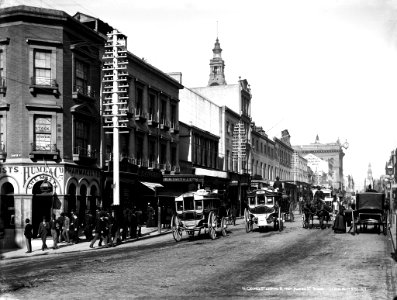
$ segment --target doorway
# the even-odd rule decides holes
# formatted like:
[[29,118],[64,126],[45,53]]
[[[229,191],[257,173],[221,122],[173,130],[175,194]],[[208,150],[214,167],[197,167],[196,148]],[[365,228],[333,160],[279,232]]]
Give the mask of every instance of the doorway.
[[47,222],[49,222],[51,217],[52,209],[52,203],[53,197],[52,192],[41,192],[43,191],[39,188],[44,181],[40,181],[35,184],[33,188],[32,207],[32,218],[31,223],[33,227],[33,232],[34,236],[37,236],[39,224],[43,221],[43,217],[45,217]]

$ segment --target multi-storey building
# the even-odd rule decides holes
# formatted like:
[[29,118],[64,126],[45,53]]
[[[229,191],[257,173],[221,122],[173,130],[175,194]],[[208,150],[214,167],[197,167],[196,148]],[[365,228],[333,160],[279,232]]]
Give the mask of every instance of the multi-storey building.
[[[4,221],[7,228],[5,246],[23,243],[23,229],[26,217],[31,219],[35,233],[44,216],[48,221],[51,215],[75,210],[81,217],[87,209],[95,211],[101,200],[99,157],[100,143],[100,107],[101,59],[105,38],[101,33],[86,26],[73,17],[61,11],[25,6],[17,6],[0,9],[0,77],[0,133],[1,139],[0,216]],[[98,21],[96,27],[106,30],[110,27],[105,23]]]
[[291,147],[290,140],[290,136],[288,130],[283,130],[281,139],[274,137],[277,166],[275,166],[275,175],[279,177],[282,180],[286,180],[290,181],[293,180],[292,171],[292,156],[295,150]]
[[293,155],[292,163],[292,167],[293,181],[296,182],[310,183],[309,180],[308,162],[305,158],[301,156],[296,152],[294,152]]
[[117,69],[124,82],[117,92],[119,93],[121,109],[126,111],[124,119],[126,125],[120,129],[119,139],[120,175],[120,207],[135,206],[145,211],[149,202],[156,210],[158,205],[170,205],[169,197],[160,197],[158,188],[162,188],[163,174],[179,173],[179,89],[184,87],[176,80],[128,51],[124,52],[122,62],[115,68],[111,66],[112,62],[112,43],[105,47],[105,60],[110,60],[109,64],[104,63],[103,96],[103,110],[104,122],[103,151],[105,164],[108,168],[104,171],[104,206],[110,207],[114,203],[113,198],[113,159],[114,147],[112,116],[112,95],[115,91],[113,85],[114,77],[112,72]]
[[294,150],[304,157],[308,154],[312,154],[324,160],[329,161],[332,166],[332,171],[331,169],[332,177],[332,187],[336,189],[344,189],[343,170],[343,159],[344,155],[343,148],[347,149],[349,145],[346,141],[343,145],[338,139],[336,143],[328,143],[324,144],[320,143],[319,137],[317,135],[315,142],[309,145],[299,145],[293,146]]
[[252,176],[251,185],[258,187],[265,185],[269,185],[271,181],[275,181],[275,165],[277,165],[275,158],[275,142],[270,139],[262,127],[258,127],[253,123],[251,124],[252,132],[252,145],[251,178]]

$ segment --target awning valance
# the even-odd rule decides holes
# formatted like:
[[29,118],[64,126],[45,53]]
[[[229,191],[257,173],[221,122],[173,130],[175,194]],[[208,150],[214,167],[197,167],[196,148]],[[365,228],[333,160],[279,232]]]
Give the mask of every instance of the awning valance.
[[164,186],[158,183],[146,182],[140,181],[141,183],[150,189],[154,191],[157,190],[155,189],[160,187],[161,188]]

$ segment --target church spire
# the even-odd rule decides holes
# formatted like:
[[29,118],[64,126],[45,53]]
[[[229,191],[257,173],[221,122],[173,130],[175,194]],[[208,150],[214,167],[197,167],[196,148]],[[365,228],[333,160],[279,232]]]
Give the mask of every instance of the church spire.
[[222,49],[221,49],[218,37],[217,36],[216,41],[213,50],[213,57],[210,61],[210,74],[209,79],[208,86],[221,85],[226,85],[225,77],[224,72],[225,65],[223,60],[221,56]]

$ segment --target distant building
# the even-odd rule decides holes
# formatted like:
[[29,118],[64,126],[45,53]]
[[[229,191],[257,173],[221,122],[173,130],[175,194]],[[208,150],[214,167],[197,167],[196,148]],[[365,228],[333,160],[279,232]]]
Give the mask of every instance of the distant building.
[[[347,149],[348,147],[347,142],[343,144],[340,143],[339,139],[334,143],[328,143],[324,144],[320,143],[319,137],[317,135],[315,142],[309,145],[297,145],[293,146],[294,150],[302,156],[304,157],[309,154],[312,154],[320,158],[329,162],[332,167],[330,171],[332,180],[331,184],[332,188],[340,189],[344,189],[343,164],[343,158],[345,154],[343,151],[343,148]],[[312,171],[315,172],[315,170]]]

